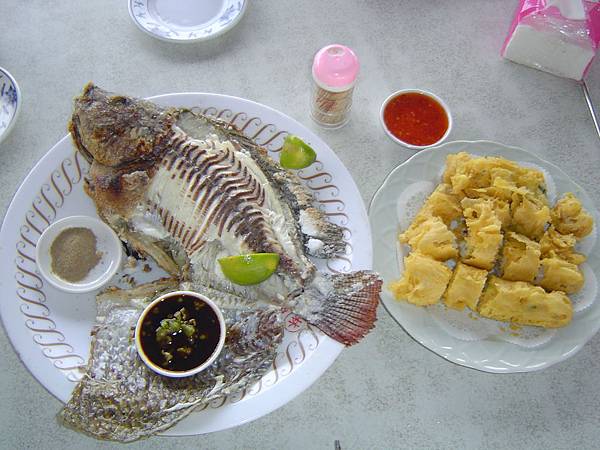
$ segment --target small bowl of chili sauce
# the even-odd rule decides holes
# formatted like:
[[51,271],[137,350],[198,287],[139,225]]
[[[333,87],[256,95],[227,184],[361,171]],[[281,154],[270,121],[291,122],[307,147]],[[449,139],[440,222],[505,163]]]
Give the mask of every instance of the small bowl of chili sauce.
[[439,97],[427,91],[416,89],[407,89],[398,91],[392,94],[383,102],[380,113],[381,122],[386,133],[394,141],[409,148],[420,150],[439,144],[446,139],[452,129],[452,118],[448,107]]
[[204,295],[190,291],[176,291],[160,296],[149,304],[139,317],[135,331],[135,345],[141,360],[153,371],[161,375],[178,378],[194,375],[209,367],[218,356],[224,345],[226,332],[224,318],[218,306]]

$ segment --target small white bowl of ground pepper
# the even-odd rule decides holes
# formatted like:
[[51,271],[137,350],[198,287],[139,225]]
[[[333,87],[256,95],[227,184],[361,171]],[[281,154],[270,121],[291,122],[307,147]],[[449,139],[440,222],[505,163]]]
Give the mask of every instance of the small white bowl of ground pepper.
[[36,247],[36,257],[38,268],[43,277],[53,286],[66,292],[77,293],[89,292],[104,286],[114,275],[121,265],[123,252],[121,241],[113,230],[100,220],[89,216],[70,216],[54,222],[42,233]]

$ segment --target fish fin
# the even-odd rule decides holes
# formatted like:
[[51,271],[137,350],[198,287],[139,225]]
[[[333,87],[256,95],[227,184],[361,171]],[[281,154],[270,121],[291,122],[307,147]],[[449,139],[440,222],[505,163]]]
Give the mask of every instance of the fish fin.
[[153,281],[135,286],[135,287],[127,289],[123,289],[112,286],[109,287],[97,295],[96,300],[98,304],[108,300],[113,301],[128,301],[132,299],[154,298],[158,294],[169,290],[174,291],[178,289],[179,285],[179,280],[176,278],[163,277]]
[[[270,167],[273,182],[279,189],[283,198],[288,202],[298,225],[298,230],[301,234],[305,250],[309,255],[320,258],[329,258],[346,251],[346,243],[344,237],[344,228],[329,221],[326,213],[316,206],[313,194],[297,175],[288,170],[282,170],[268,155],[263,158],[269,160],[275,168]],[[260,154],[254,158],[260,158]]]
[[324,212],[317,208],[311,206],[299,211],[300,230],[304,238],[306,251],[309,255],[321,258],[329,258],[344,252],[346,248],[346,244],[343,233],[343,228],[336,224],[328,221]]
[[179,267],[168,253],[150,238],[141,233],[126,231],[122,231],[123,237],[135,250],[151,257],[156,261],[159,266],[171,275],[178,278],[181,275]]
[[310,296],[313,300],[306,303],[309,313],[304,315],[307,321],[318,328],[330,337],[348,346],[352,345],[360,341],[374,326],[376,319],[376,313],[382,284],[382,280],[376,272],[366,271],[355,271],[357,272],[324,275],[328,286],[324,293],[320,288],[322,298],[316,303],[314,291]]

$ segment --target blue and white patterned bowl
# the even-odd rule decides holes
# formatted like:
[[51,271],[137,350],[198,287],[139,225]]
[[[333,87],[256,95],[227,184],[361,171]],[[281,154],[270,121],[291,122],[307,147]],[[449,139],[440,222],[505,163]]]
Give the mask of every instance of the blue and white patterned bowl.
[[201,2],[194,0],[129,0],[129,13],[134,22],[141,30],[158,39],[171,42],[194,42],[211,39],[224,33],[237,24],[244,14],[248,0],[205,0]]
[[0,142],[8,135],[13,126],[16,121],[22,100],[21,93],[17,83],[8,71],[0,67]]

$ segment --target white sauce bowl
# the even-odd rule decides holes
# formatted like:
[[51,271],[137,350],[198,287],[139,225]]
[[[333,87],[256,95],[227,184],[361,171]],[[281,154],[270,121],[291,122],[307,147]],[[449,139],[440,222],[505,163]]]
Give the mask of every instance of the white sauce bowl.
[[[380,109],[380,121],[385,132],[393,141],[406,147],[411,149],[420,150],[439,145],[449,136],[453,125],[452,117],[449,108],[443,100],[431,92],[419,89],[403,89],[405,90],[400,90],[393,93],[385,99]],[[404,141],[393,135],[386,125],[384,118],[384,111],[389,102],[398,96],[406,93],[416,93],[425,95],[431,98],[441,105],[447,116],[448,120],[448,128],[442,137],[437,142],[422,146],[411,144]]]
[[[181,378],[191,376],[199,373],[211,365],[219,355],[224,346],[226,334],[226,327],[223,315],[218,306],[211,300],[205,296],[195,292],[182,290],[168,293],[160,296],[150,303],[144,310],[138,319],[135,331],[135,345],[138,353],[143,362],[152,370],[156,373],[165,376],[175,378]],[[141,339],[141,330],[143,322],[148,312],[158,303],[166,299],[179,296],[189,296],[197,298],[205,303],[211,308],[217,317],[220,329],[220,334],[218,343],[215,349],[209,358],[200,365],[186,371],[174,371],[162,368],[150,360],[142,348]]]
[[[100,220],[89,216],[70,216],[52,223],[41,235],[36,246],[36,259],[38,268],[42,276],[53,286],[63,291],[73,293],[80,293],[89,292],[100,288],[109,282],[121,265],[123,254],[122,243],[116,234],[110,227]],[[97,251],[101,253],[101,259],[84,279],[78,282],[70,282],[62,279],[52,271],[52,258],[50,252],[51,245],[56,238],[64,229],[82,227],[90,229],[96,237],[97,241],[96,245]]]

